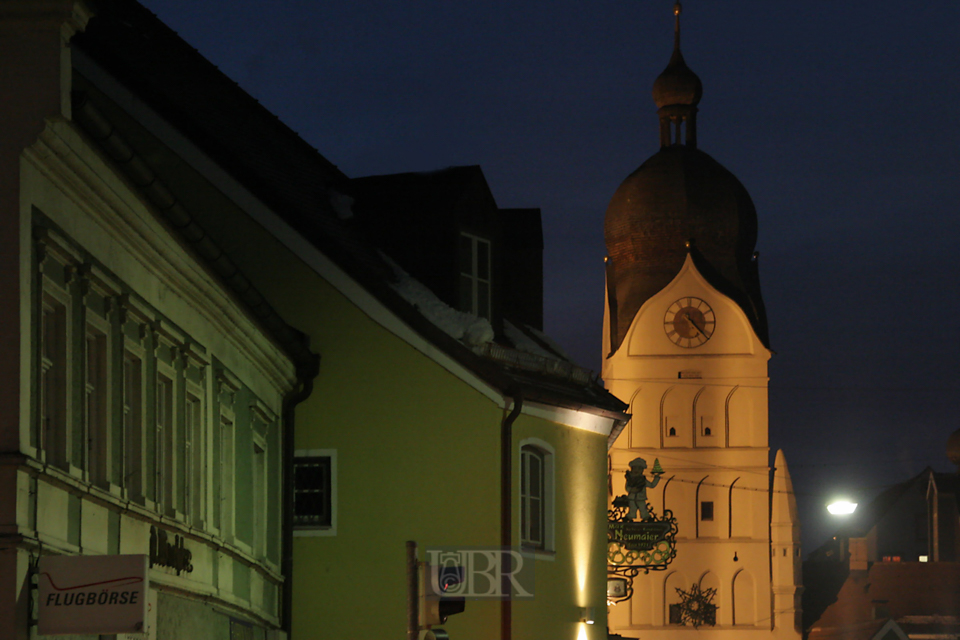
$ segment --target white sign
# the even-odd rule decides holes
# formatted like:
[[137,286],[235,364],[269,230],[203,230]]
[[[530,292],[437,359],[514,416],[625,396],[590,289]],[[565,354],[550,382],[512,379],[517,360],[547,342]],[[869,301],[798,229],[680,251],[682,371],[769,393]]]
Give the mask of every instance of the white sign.
[[104,556],[42,556],[39,563],[39,596],[38,633],[42,635],[81,634],[143,633],[147,621],[148,555],[108,555]]
[[148,602],[147,621],[143,632],[134,634],[117,634],[117,640],[157,640],[157,619],[158,595],[156,589],[149,589]]

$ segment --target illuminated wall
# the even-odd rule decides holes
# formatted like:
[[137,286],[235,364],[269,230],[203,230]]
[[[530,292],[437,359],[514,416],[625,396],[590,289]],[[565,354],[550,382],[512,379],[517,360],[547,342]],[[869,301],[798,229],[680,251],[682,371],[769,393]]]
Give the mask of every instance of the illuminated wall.
[[[681,603],[676,589],[689,590],[693,584],[716,589],[717,626],[700,627],[698,636],[740,638],[744,633],[787,638],[799,637],[794,620],[800,576],[795,564],[800,545],[794,521],[788,523],[792,495],[782,490],[773,496],[777,514],[776,540],[771,542],[771,524],[767,405],[767,362],[770,356],[739,306],[707,283],[689,258],[671,283],[641,307],[620,349],[604,362],[603,376],[611,392],[630,404],[632,418],[611,451],[613,496],[624,493],[624,474],[633,458],[643,457],[651,467],[657,458],[665,472],[658,487],[647,492],[654,511],[672,510],[678,521],[677,557],[666,571],[637,576],[633,600],[611,607],[610,630],[628,637],[665,638],[685,629],[670,622],[670,605]],[[713,311],[716,325],[711,338],[699,346],[681,347],[669,339],[667,316],[672,305],[688,299],[704,301]],[[771,561],[776,568],[777,583],[770,583]]]

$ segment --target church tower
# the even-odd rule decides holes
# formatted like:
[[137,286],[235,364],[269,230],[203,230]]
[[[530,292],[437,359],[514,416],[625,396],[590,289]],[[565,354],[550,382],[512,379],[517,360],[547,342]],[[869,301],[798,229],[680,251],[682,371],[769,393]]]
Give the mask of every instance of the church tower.
[[[671,511],[677,520],[676,557],[665,570],[640,573],[633,581],[633,597],[610,607],[607,620],[611,634],[657,640],[687,633],[710,639],[799,638],[800,552],[795,500],[783,453],[778,451],[772,470],[768,442],[768,363],[771,353],[756,259],[757,217],[750,195],[734,175],[697,147],[697,112],[702,93],[701,79],[686,65],[680,47],[680,3],[675,4],[675,46],[667,67],[654,82],[653,93],[660,121],[660,149],[622,182],[612,199],[605,215],[606,297],[603,338],[603,378],[608,389],[629,405],[632,418],[611,450],[611,497],[625,493],[624,476],[634,458],[643,458],[652,469],[656,459],[664,471],[657,486],[646,493],[654,512]],[[676,590],[690,592],[694,584],[702,591],[715,588],[716,624],[678,626],[685,600]]]

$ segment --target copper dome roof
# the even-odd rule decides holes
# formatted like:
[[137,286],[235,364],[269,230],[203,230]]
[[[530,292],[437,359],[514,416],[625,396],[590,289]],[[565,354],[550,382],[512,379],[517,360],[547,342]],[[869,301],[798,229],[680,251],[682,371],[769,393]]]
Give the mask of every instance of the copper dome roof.
[[673,145],[663,148],[624,180],[615,193],[607,209],[604,228],[608,257],[607,268],[611,329],[611,351],[617,350],[642,304],[669,284],[683,266],[687,253],[691,253],[699,270],[715,288],[735,300],[747,315],[761,340],[767,345],[767,330],[754,251],[757,235],[757,215],[749,194],[736,177],[706,153],[687,145]]
[[658,108],[675,105],[684,105],[697,106],[702,96],[702,83],[698,76],[686,65],[678,44],[677,44],[666,68],[656,79],[653,88],[653,98]]

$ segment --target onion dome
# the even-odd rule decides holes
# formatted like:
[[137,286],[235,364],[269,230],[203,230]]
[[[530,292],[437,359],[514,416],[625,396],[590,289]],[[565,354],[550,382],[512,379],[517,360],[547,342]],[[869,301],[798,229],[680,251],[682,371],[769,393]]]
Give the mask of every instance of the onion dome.
[[696,106],[700,101],[702,94],[702,84],[699,78],[686,64],[680,49],[680,28],[679,17],[681,10],[681,6],[678,2],[674,7],[675,17],[675,33],[673,54],[666,68],[654,82],[653,91],[653,98],[658,108],[680,105]]
[[[733,299],[744,311],[762,342],[769,348],[765,313],[761,296],[755,249],[757,234],[757,214],[751,198],[739,180],[709,155],[696,148],[695,115],[701,92],[700,80],[686,66],[679,51],[679,6],[678,2],[675,50],[667,69],[657,80],[654,91],[661,123],[661,149],[625,179],[615,193],[607,209],[604,228],[607,251],[607,279],[611,354],[617,351],[642,304],[666,287],[681,269],[689,252],[701,274],[719,291]],[[686,142],[681,141],[685,126]],[[664,100],[679,102],[660,104]]]

